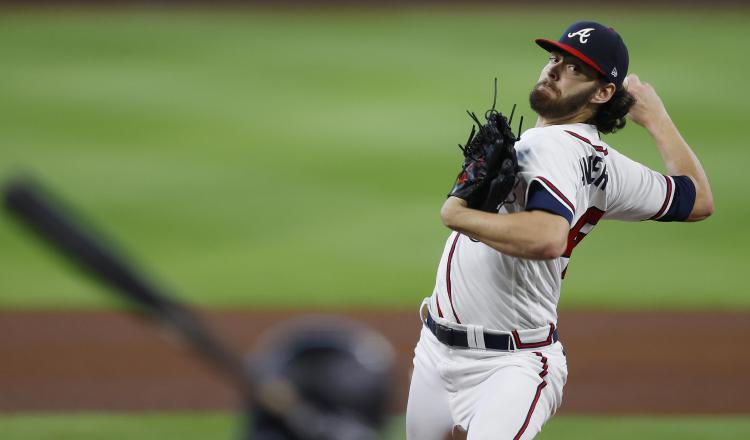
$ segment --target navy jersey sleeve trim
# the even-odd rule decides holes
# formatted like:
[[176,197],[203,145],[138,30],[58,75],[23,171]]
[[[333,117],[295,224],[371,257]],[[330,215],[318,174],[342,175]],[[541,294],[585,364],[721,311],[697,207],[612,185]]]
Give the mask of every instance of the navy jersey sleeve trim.
[[575,208],[572,202],[556,187],[548,180],[541,176],[536,176],[535,180],[543,184],[549,190],[553,192],[570,208],[571,212],[575,213]]
[[696,197],[696,190],[694,184],[690,178],[686,176],[670,176],[674,183],[674,193],[671,204],[663,216],[655,220],[663,222],[676,221],[686,221],[693,209]]
[[541,210],[558,215],[566,219],[570,225],[572,224],[573,214],[569,208],[558,200],[555,196],[550,193],[544,185],[537,181],[533,181],[529,187],[528,196],[526,207],[526,211],[537,210]]

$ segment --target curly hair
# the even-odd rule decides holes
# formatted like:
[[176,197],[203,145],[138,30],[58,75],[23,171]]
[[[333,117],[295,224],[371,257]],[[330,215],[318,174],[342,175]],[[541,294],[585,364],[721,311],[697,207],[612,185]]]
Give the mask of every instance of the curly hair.
[[625,126],[626,122],[626,116],[636,100],[628,91],[621,87],[615,91],[611,99],[605,103],[600,105],[593,117],[587,122],[596,126],[598,131],[604,133],[613,133]]

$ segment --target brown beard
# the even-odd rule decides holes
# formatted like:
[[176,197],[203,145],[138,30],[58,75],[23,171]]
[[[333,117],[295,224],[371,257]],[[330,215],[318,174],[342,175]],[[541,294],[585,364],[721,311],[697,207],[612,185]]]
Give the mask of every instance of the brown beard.
[[[582,91],[577,94],[561,99],[559,90],[551,83],[544,81],[539,81],[530,94],[529,99],[531,108],[540,116],[547,119],[558,119],[575,113],[587,105],[597,89],[597,84],[594,84],[591,89]],[[554,93],[555,97],[550,97],[549,93],[541,88],[542,83],[551,88]]]

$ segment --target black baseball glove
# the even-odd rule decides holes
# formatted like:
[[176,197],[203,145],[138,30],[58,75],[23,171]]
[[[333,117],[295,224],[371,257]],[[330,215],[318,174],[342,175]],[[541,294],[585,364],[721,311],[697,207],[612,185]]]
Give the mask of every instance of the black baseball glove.
[[[468,202],[468,207],[489,212],[497,212],[499,208],[505,201],[514,186],[518,167],[514,144],[518,139],[513,133],[508,119],[495,109],[493,104],[493,108],[487,111],[485,115],[486,124],[481,124],[476,115],[471,112],[467,112],[476,124],[472,129],[465,147],[459,144],[464,156],[464,163],[453,187],[448,196],[460,197]],[[510,116],[512,122],[515,105]],[[518,130],[520,135],[522,120]]]

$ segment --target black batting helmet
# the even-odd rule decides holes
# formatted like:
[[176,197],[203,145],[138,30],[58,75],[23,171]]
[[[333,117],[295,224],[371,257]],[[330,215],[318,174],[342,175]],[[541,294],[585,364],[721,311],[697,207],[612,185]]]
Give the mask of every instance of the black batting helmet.
[[383,423],[390,398],[393,363],[393,352],[389,343],[378,333],[357,323],[339,318],[317,317],[285,324],[271,331],[262,341],[261,348],[252,361],[268,383],[276,381],[281,386],[269,388],[283,395],[290,386],[307,409],[293,416],[282,417],[256,403],[251,404],[249,438],[256,440],[293,440],[374,439]]

